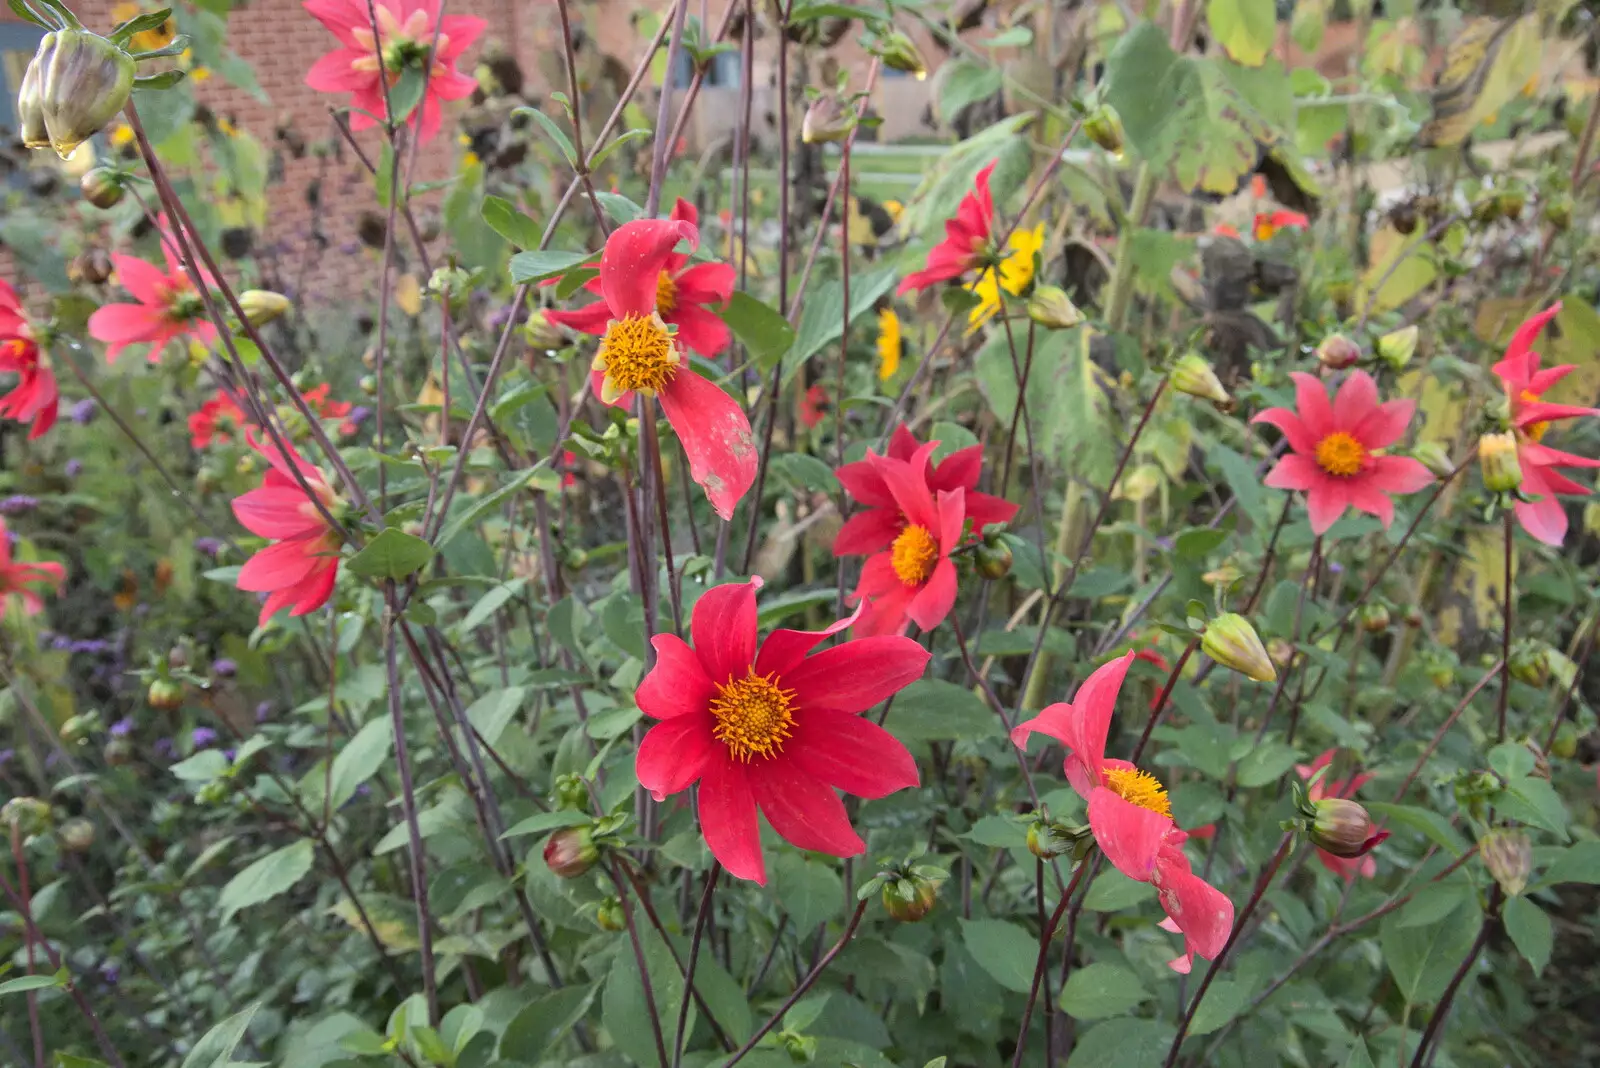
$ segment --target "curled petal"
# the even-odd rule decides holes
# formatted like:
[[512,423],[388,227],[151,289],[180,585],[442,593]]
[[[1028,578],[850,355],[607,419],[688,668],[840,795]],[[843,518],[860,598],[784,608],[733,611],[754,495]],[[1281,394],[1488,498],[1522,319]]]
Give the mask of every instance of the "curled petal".
[[757,619],[756,592],[763,583],[757,578],[745,583],[728,583],[713,587],[703,593],[694,605],[691,622],[694,650],[710,683],[720,686],[731,679],[743,679],[756,658]]
[[746,765],[722,756],[709,761],[702,773],[699,792],[699,814],[703,836],[710,851],[733,876],[765,885],[766,873],[761,847],[756,801],[749,782]]
[[698,239],[697,229],[688,223],[656,219],[640,219],[628,222],[617,228],[608,239],[602,254],[599,275],[604,297],[614,316],[647,316],[655,312],[658,278],[677,244],[684,239],[695,245]]
[[666,418],[675,430],[688,458],[691,478],[703,488],[716,513],[724,520],[731,520],[735,507],[754,482],[757,474],[758,452],[745,410],[719,387],[684,367],[658,395]]
[[1143,882],[1151,882],[1163,844],[1174,827],[1171,818],[1149,809],[1133,804],[1107,788],[1099,787],[1090,792],[1088,803],[1088,820],[1096,841],[1112,865],[1131,879]]

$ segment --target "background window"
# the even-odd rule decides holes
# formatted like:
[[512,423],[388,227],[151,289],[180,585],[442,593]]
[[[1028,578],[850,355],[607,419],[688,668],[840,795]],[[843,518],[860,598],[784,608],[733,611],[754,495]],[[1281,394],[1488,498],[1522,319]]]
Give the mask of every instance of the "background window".
[[26,69],[45,31],[38,26],[28,23],[0,23],[0,129],[13,132],[17,130],[16,96]]

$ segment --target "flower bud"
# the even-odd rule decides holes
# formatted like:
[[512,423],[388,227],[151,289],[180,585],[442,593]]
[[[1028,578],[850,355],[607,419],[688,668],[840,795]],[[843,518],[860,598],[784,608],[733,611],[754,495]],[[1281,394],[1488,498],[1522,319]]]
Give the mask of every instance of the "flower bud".
[[[51,146],[63,160],[71,156],[77,146],[100,131],[128,102],[135,76],[135,62],[129,54],[107,39],[76,27],[69,27],[47,33],[40,42],[19,95],[19,109],[24,119],[24,143],[31,148]],[[40,138],[38,122],[32,121],[32,110],[36,105],[45,136]],[[29,84],[36,72],[38,81]]]
[[147,693],[148,703],[155,709],[167,711],[178,709],[183,704],[185,689],[182,683],[166,678],[156,678],[151,681]]
[[1309,832],[1310,839],[1317,847],[1334,856],[1348,859],[1365,855],[1388,836],[1389,832],[1378,829],[1364,807],[1356,801],[1340,798],[1326,798],[1311,803],[1315,813]]
[[1545,220],[1557,231],[1565,231],[1570,227],[1573,215],[1573,202],[1571,197],[1563,194],[1550,199],[1544,206],[1543,213]]
[[1060,823],[1044,819],[1037,815],[1028,826],[1026,834],[1027,848],[1037,858],[1048,860],[1070,853],[1076,848],[1078,836],[1072,833],[1071,829]]
[[885,67],[911,74],[919,81],[927,79],[927,67],[922,55],[910,38],[901,31],[893,30],[878,36],[869,43],[869,51],[880,57]]
[[1370,603],[1362,606],[1359,613],[1359,621],[1362,628],[1369,634],[1377,634],[1385,632],[1390,626],[1391,618],[1388,608],[1382,604]]
[[1257,682],[1275,682],[1277,673],[1256,631],[1245,618],[1235,613],[1224,613],[1211,620],[1206,626],[1202,636],[1201,649],[1212,659],[1223,666],[1239,672]]
[[566,336],[558,326],[550,321],[542,310],[534,310],[529,316],[523,328],[525,339],[530,347],[537,350],[546,351],[562,349],[568,344]]
[[1515,897],[1525,889],[1531,872],[1532,863],[1530,838],[1523,830],[1496,828],[1488,831],[1479,840],[1479,852],[1489,873],[1508,897]]
[[1316,358],[1325,367],[1331,370],[1343,370],[1356,364],[1361,358],[1362,354],[1358,345],[1344,335],[1336,333],[1325,338],[1315,351]]
[[1217,407],[1225,409],[1232,406],[1233,400],[1221,383],[1210,363],[1197,353],[1188,351],[1175,362],[1169,375],[1172,387],[1187,395],[1211,401]]
[[68,263],[68,277],[73,281],[97,285],[105,282],[112,275],[113,265],[106,250],[98,248],[90,248],[78,254]]
[[816,97],[809,106],[802,120],[802,141],[807,144],[842,141],[847,137],[854,124],[855,117],[836,92],[824,92]]
[[1562,759],[1571,759],[1577,752],[1578,733],[1576,727],[1571,720],[1563,720],[1558,727],[1551,748],[1551,754]]
[[1450,457],[1444,446],[1436,441],[1426,441],[1418,444],[1412,451],[1412,456],[1439,479],[1449,478],[1455,469]]
[[1522,484],[1523,478],[1519,460],[1516,438],[1512,431],[1483,434],[1478,442],[1478,457],[1485,488],[1495,493],[1515,491]]
[[286,296],[272,291],[255,289],[246,291],[239,296],[239,304],[251,326],[260,327],[278,318],[290,309],[290,301]]
[[65,744],[74,745],[84,742],[93,731],[95,724],[95,717],[91,715],[75,715],[64,721],[59,729],[59,737]]
[[41,73],[31,61],[25,71],[18,97],[18,132],[27,147],[42,147],[49,144],[49,135],[44,121],[42,101],[40,94]]
[[1422,626],[1425,620],[1420,606],[1414,604],[1406,607],[1403,614],[1403,621],[1406,626],[1414,629]]
[[208,806],[220,804],[227,799],[229,792],[229,785],[227,779],[218,779],[205,784],[196,792],[195,799],[198,804]]
[[104,747],[102,755],[107,764],[114,767],[119,766],[124,766],[131,762],[134,756],[133,744],[125,738],[112,738]]
[[84,173],[80,180],[80,190],[87,201],[96,207],[103,209],[112,208],[122,200],[124,193],[123,177],[119,171],[109,167],[95,167]]
[[553,794],[558,809],[582,809],[588,801],[588,792],[581,777],[575,774],[567,774],[556,778]]
[[1108,104],[1101,104],[1084,120],[1083,129],[1086,136],[1095,144],[1111,154],[1121,154],[1124,143],[1124,131],[1120,117],[1115,108]]
[[58,831],[63,847],[73,854],[86,853],[93,845],[96,836],[94,823],[84,817],[75,817],[64,822]]
[[932,909],[937,899],[940,881],[912,874],[891,880],[886,883],[882,892],[882,902],[886,912],[894,919],[903,922],[917,922],[923,919]]
[[1520,641],[1512,648],[1508,665],[1511,676],[1515,679],[1533,687],[1542,688],[1547,684],[1549,677],[1549,661],[1548,648],[1541,643],[1532,641]]
[[1013,561],[1013,553],[1005,541],[998,535],[988,535],[978,546],[975,552],[976,571],[985,579],[996,580],[1005,578],[1011,569]]
[[0,809],[0,824],[17,828],[23,835],[32,835],[40,833],[50,825],[52,817],[52,808],[47,802],[32,796],[20,796],[9,799]]
[[1398,371],[1404,368],[1414,356],[1418,341],[1419,327],[1414,324],[1402,329],[1384,335],[1377,340],[1375,347],[1378,357],[1393,370]]
[[1055,286],[1042,284],[1036,286],[1027,304],[1027,313],[1034,323],[1051,330],[1074,329],[1085,321],[1082,313],[1062,288]]
[[600,904],[596,913],[596,923],[603,930],[611,932],[619,932],[626,929],[626,915],[619,899],[611,896]]
[[817,1041],[815,1037],[786,1030],[778,1034],[779,1043],[792,1063],[800,1064],[810,1063],[815,1060],[817,1052]]
[[584,874],[593,867],[599,857],[599,850],[593,842],[590,830],[585,826],[559,829],[550,836],[543,851],[544,859],[551,871],[560,878],[574,878]]

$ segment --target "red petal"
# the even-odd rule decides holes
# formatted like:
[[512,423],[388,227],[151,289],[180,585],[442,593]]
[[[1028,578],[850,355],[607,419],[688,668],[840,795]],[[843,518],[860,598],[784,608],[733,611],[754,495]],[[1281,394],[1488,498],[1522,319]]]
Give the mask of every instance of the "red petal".
[[1297,452],[1291,452],[1281,457],[1262,482],[1269,488],[1288,490],[1308,490],[1322,482],[1326,476],[1310,457]]
[[1310,455],[1314,453],[1317,442],[1300,418],[1293,410],[1286,408],[1273,408],[1262,411],[1252,418],[1252,424],[1263,423],[1274,426],[1283,432],[1293,452]]
[[965,504],[967,519],[972,523],[974,530],[980,532],[987,526],[1009,522],[1016,514],[1019,508],[1016,504],[999,497],[984,493],[968,491],[965,495]]
[[1340,518],[1350,503],[1348,495],[1344,487],[1331,479],[1323,479],[1307,493],[1306,500],[1310,522],[1315,535],[1321,536]]
[[808,713],[830,711],[855,714],[875,706],[922,676],[930,657],[929,652],[912,639],[898,636],[860,637],[811,656],[782,676],[782,686],[796,691],[796,705]]
[[352,60],[362,55],[351,49],[339,49],[322,56],[314,62],[304,78],[305,85],[316,91],[333,93],[352,92],[372,82],[375,77],[374,73],[353,68]]
[[610,309],[604,300],[599,300],[578,308],[565,311],[549,310],[544,312],[545,318],[551,323],[582,333],[594,335],[604,335],[608,324],[613,318]]
[[1418,461],[1407,457],[1384,456],[1378,458],[1365,477],[1368,484],[1386,493],[1395,494],[1410,494],[1427,487],[1435,481],[1435,476]]
[[734,399],[707,380],[684,367],[658,395],[665,415],[677,434],[687,456],[692,479],[703,488],[714,509],[723,520],[730,520],[739,501],[755,481],[759,454],[744,410]]
[[686,223],[655,219],[639,219],[623,224],[609,236],[602,254],[599,275],[605,299],[615,319],[630,315],[647,316],[655,311],[658,278],[673,250],[680,240],[688,240],[692,247],[698,240],[696,228]]
[[872,508],[851,517],[842,526],[833,543],[833,554],[839,556],[871,554],[890,546],[902,529],[901,520],[898,510],[891,508]]
[[904,423],[899,423],[891,435],[886,455],[892,458],[902,460],[910,460],[920,443]]
[[1180,849],[1170,848],[1161,855],[1156,881],[1163,907],[1185,934],[1190,951],[1213,961],[1221,951],[1231,933],[1234,919],[1234,906],[1229,898],[1193,874],[1188,861]]
[[1096,841],[1112,865],[1128,877],[1137,881],[1148,882],[1153,876],[1161,848],[1173,826],[1171,818],[1125,800],[1111,790],[1101,787],[1091,791],[1088,803],[1088,820]]
[[[1516,517],[1527,533],[1543,543],[1556,547],[1563,545],[1568,526],[1565,510],[1557,498],[1547,495],[1534,502],[1518,501],[1515,506]],[[1526,472],[1523,488],[1527,488]]]
[[801,849],[842,857],[859,855],[865,851],[865,844],[852,828],[844,804],[832,788],[794,767],[790,761],[779,759],[748,768],[748,777],[760,809],[779,836]]
[[709,764],[726,752],[713,736],[706,718],[699,716],[682,716],[656,724],[646,732],[636,756],[636,774],[640,783],[658,802],[687,788],[700,778]]
[[756,658],[755,668],[757,675],[767,675],[775,672],[782,675],[798,665],[815,646],[830,637],[847,629],[855,623],[862,610],[859,606],[854,613],[820,631],[802,631],[790,629],[773,630],[761,645]]
[[872,461],[875,454],[868,452],[868,459],[843,465],[837,469],[836,475],[850,496],[859,503],[870,506],[898,509],[893,496]]
[[934,468],[932,475],[928,480],[929,488],[934,491],[959,489],[972,490],[976,488],[981,474],[983,450],[981,445],[974,445],[950,454]]
[[242,567],[236,579],[237,589],[253,592],[267,592],[291,587],[302,581],[316,570],[320,562],[317,554],[319,547],[312,545],[310,539],[291,539],[270,545],[256,552]]
[[296,487],[292,489],[264,486],[234,498],[231,508],[239,522],[255,535],[271,539],[292,538],[319,533],[325,526],[319,515],[307,516],[301,509],[309,503],[306,495]]
[[1377,389],[1375,381],[1365,371],[1353,370],[1348,375],[1338,391],[1333,406],[1334,425],[1340,429],[1355,430],[1377,407]]
[[161,269],[137,257],[112,253],[111,259],[116,270],[117,280],[139,303],[158,308],[165,304],[167,290],[171,289],[169,276]]
[[912,597],[905,613],[924,631],[934,630],[947,616],[954,606],[959,591],[956,568],[949,558],[940,560],[926,584]]
[[911,524],[921,526],[937,536],[939,528],[934,500],[924,481],[923,474],[927,455],[932,453],[932,445],[922,445],[908,462],[869,456],[868,462],[872,463],[892,495],[896,505]]
[[707,846],[719,862],[735,877],[766,884],[766,873],[761,848],[756,803],[748,779],[748,766],[724,757],[708,762],[702,774],[698,797],[700,823]]
[[700,596],[692,611],[691,628],[695,652],[708,680],[718,686],[732,679],[744,679],[756,658],[757,620],[756,593],[762,582],[757,578],[745,583],[727,583],[710,588]]
[[664,719],[705,714],[716,688],[702,666],[702,658],[681,639],[673,635],[664,634],[653,637],[652,644],[658,659],[636,689],[635,700],[641,711],[654,718]]
[[879,798],[900,790],[919,786],[920,778],[915,759],[899,740],[866,717],[835,713],[813,713],[808,711],[796,720],[794,732],[785,749],[785,756],[806,773],[847,793],[866,798]]
[[1415,410],[1415,401],[1408,399],[1401,399],[1378,405],[1350,431],[1362,445],[1370,450],[1387,448],[1404,436]]
[[1292,372],[1291,377],[1296,385],[1296,411],[1312,442],[1319,441],[1337,428],[1333,416],[1333,410],[1322,382],[1313,376],[1302,372]]
[[713,313],[695,304],[685,303],[679,305],[668,319],[678,328],[678,340],[683,346],[709,359],[716,356],[728,347],[732,339],[731,331],[725,322]]
[[695,265],[679,273],[674,280],[678,305],[722,305],[730,300],[736,281],[736,272],[732,265],[719,262],[709,262]]

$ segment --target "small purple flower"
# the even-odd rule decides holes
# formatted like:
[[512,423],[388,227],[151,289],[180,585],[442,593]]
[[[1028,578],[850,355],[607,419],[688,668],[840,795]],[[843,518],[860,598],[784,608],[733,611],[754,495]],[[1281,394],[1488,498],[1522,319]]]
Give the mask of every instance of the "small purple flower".
[[352,429],[360,426],[371,416],[371,410],[365,406],[356,406],[346,416],[345,421]]
[[345,255],[353,255],[360,251],[361,245],[355,241],[347,241],[340,245],[338,251]]
[[0,514],[11,516],[19,515],[36,509],[39,503],[38,499],[31,496],[19,494],[0,499]]
[[191,738],[193,746],[197,749],[209,747],[217,741],[218,735],[214,729],[202,726],[192,729]]
[[50,643],[52,648],[59,651],[66,650],[70,650],[74,644],[73,640],[66,636],[57,634]]
[[237,664],[231,658],[217,658],[213,663],[211,669],[213,675],[223,678],[231,678],[237,674]]
[[176,748],[173,739],[164,737],[156,740],[152,746],[157,755],[167,759],[173,759],[176,755]]
[[125,717],[112,724],[110,728],[110,734],[114,737],[125,737],[131,733],[136,725],[131,717]]
[[75,478],[83,471],[84,466],[81,460],[74,458],[67,461],[64,467],[65,474],[70,478]]
[[237,750],[233,748],[228,748],[223,751],[223,755],[228,762],[232,764],[236,758]]
[[83,399],[73,405],[70,411],[70,416],[73,422],[82,425],[91,422],[97,413],[97,403],[91,399]]
[[116,985],[120,977],[120,970],[115,963],[108,961],[101,964],[99,969],[99,973],[104,982],[110,985]]
[[255,719],[258,724],[263,723],[270,717],[272,710],[271,702],[263,701],[256,706],[255,713]]
[[222,550],[223,544],[219,539],[206,536],[195,538],[193,548],[200,553],[215,558]]
[[10,748],[0,750],[0,766],[3,766],[11,761],[15,755],[14,749]]
[[107,641],[99,639],[88,639],[72,642],[72,652],[94,655],[103,655],[109,652],[112,646]]

